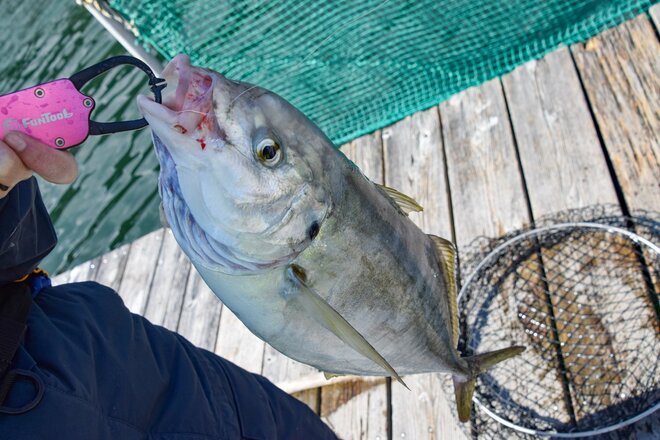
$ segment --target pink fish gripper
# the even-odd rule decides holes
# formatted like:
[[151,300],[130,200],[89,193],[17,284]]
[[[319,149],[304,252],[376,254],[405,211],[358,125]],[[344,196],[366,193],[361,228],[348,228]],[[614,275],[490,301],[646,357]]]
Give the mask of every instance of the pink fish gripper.
[[132,65],[144,71],[149,76],[149,85],[156,102],[161,103],[161,91],[166,85],[163,78],[158,78],[146,64],[137,58],[126,56],[116,56],[84,69],[67,78],[59,79],[0,96],[0,140],[10,131],[21,131],[56,149],[67,149],[83,143],[89,135],[99,135],[141,129],[148,124],[144,118],[134,120],[110,122],[98,122],[91,119],[91,113],[95,107],[95,99],[80,92],[81,88],[92,79],[119,65]]

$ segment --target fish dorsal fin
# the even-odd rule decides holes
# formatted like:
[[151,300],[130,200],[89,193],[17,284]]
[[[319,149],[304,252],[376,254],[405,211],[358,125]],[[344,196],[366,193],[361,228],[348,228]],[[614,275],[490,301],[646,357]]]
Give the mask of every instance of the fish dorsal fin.
[[394,189],[384,185],[376,184],[381,190],[385,192],[407,216],[410,212],[420,212],[424,210],[413,198],[402,193]]
[[316,292],[312,288],[308,287],[305,270],[298,265],[292,264],[287,267],[287,275],[297,289],[298,293],[294,297],[311,316],[324,327],[333,333],[342,341],[359,353],[371,360],[384,369],[392,376],[403,385],[408,388],[396,371],[359,332]]
[[440,237],[428,234],[435,246],[436,253],[442,259],[440,266],[447,284],[448,293],[447,291],[449,305],[452,334],[453,347],[457,349],[459,333],[459,323],[457,299],[457,291],[455,279],[456,271],[456,247],[449,241]]

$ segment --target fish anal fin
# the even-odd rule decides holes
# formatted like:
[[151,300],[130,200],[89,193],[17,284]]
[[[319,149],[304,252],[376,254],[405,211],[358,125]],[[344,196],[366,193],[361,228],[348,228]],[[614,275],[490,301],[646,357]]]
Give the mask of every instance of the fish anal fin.
[[456,248],[450,241],[434,235],[429,235],[434,244],[437,255],[441,261],[440,268],[447,283],[447,292],[452,332],[452,338],[453,348],[457,348],[459,335],[459,322],[457,298],[456,275]]
[[401,210],[405,214],[407,215],[411,212],[420,212],[424,210],[413,198],[402,193],[394,189],[384,185],[376,184]]
[[396,371],[360,333],[314,290],[307,285],[307,276],[305,270],[298,265],[292,264],[287,267],[287,275],[289,279],[297,289],[298,293],[294,297],[299,303],[315,320],[349,346],[381,367],[403,385],[408,388]]

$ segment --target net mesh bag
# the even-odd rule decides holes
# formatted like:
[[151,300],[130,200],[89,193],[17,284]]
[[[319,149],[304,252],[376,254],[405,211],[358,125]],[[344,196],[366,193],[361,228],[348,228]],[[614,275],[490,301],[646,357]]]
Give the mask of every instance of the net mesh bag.
[[480,376],[475,393],[475,407],[472,428],[482,438],[524,438],[532,434],[559,435],[566,437],[598,434],[626,426],[655,412],[660,405],[660,309],[657,302],[660,289],[660,223],[657,215],[648,213],[628,217],[607,213],[604,207],[569,212],[537,222],[536,227],[514,232],[496,240],[480,240],[463,253],[461,265],[464,283],[460,296],[462,351],[464,355],[480,353],[513,344],[527,346],[525,352]]
[[313,119],[334,142],[340,144],[437,104],[454,93],[507,72],[523,62],[539,57],[560,45],[581,41],[644,11],[656,1],[650,0],[443,0],[397,1],[393,0],[285,1],[131,0],[109,0],[110,4],[138,34],[140,40],[151,45],[168,59],[178,53],[188,53],[194,63],[220,71],[229,77],[257,84],[280,94]]

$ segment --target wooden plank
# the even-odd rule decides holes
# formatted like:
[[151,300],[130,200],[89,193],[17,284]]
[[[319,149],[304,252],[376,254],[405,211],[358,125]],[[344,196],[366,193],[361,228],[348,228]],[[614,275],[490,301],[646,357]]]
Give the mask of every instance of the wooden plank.
[[166,229],[163,235],[163,241],[161,250],[155,270],[144,315],[153,324],[161,325],[171,330],[176,331],[180,317],[184,294],[191,266],[190,261],[178,245],[170,229]]
[[55,286],[68,283],[69,281],[70,275],[70,271],[66,271],[51,277],[51,282],[53,286]]
[[265,343],[251,332],[235,315],[229,308],[223,306],[221,316],[217,340],[214,352],[230,361],[247,370],[254,373],[261,374],[264,354],[264,347]]
[[124,273],[118,291],[128,309],[132,312],[138,314],[143,314],[146,306],[158,259],[162,245],[164,229],[160,229],[144,236],[133,242],[130,246],[128,257]]
[[191,267],[185,290],[181,314],[177,329],[178,333],[185,337],[196,346],[212,351],[216,345],[219,325],[222,309],[222,304],[219,300],[206,285],[199,275],[195,268]]
[[324,421],[335,433],[340,439],[375,439],[386,440],[388,437],[387,433],[388,403],[387,386],[384,380],[375,382],[371,381],[357,381],[347,384],[326,386],[322,390],[321,408],[320,412]]
[[[562,210],[585,207],[596,204],[617,204],[617,198],[579,80],[568,51],[564,48],[554,52],[538,62],[530,62],[503,78],[504,85],[533,214],[537,217]],[[613,326],[604,318],[610,313],[616,317],[620,303],[612,302],[588,288],[590,280],[587,274],[598,273],[600,279],[614,268],[604,266],[601,261],[591,258],[583,262],[574,252],[565,247],[567,255],[543,252],[540,259],[527,260],[535,267],[527,267],[530,274],[534,274],[519,292],[517,308],[526,317],[539,322],[534,312],[547,306],[546,288],[550,295],[555,323],[544,317],[546,333],[531,324],[527,326],[534,335],[546,335],[540,338],[528,338],[530,348],[546,355],[558,352],[554,367],[558,370],[560,355],[567,371],[566,376],[556,374],[559,380],[569,385],[570,413],[579,421],[606,404],[608,400],[597,397],[618,375],[611,364],[615,351],[611,336],[620,333],[618,325]],[[591,369],[593,356],[599,359],[599,370],[596,375]],[[549,343],[556,338],[549,329],[554,328],[563,346]],[[575,314],[575,307],[578,303],[582,305],[580,313]],[[583,338],[589,341],[588,346],[582,343]],[[537,367],[546,363],[539,359]],[[541,282],[541,269],[545,275]],[[531,301],[535,307],[528,307]]]
[[525,199],[505,103],[499,81],[492,80],[477,88],[472,88],[458,94],[441,104],[440,108],[452,201],[456,238],[458,246],[465,246],[478,236],[498,237],[509,231],[519,228],[529,223]]
[[[411,214],[410,218],[426,232],[448,238],[452,237],[451,231],[450,208],[444,168],[443,148],[438,110],[433,108],[424,112],[417,113],[383,130],[385,177],[386,184],[416,199],[424,209],[422,213]],[[392,438],[403,438],[420,439],[425,438],[450,439],[461,439],[465,437],[450,407],[454,405],[453,397],[447,396],[443,390],[442,384],[446,377],[441,374],[412,375],[404,378],[411,390],[406,389],[396,381],[391,383],[392,401]]]
[[[285,382],[312,374],[316,373],[318,370],[308,365],[296,361],[287,357],[266,343],[264,352],[263,367],[261,373],[274,383]],[[292,394],[297,398],[309,406],[314,412],[319,413],[320,390],[316,388]]]
[[[323,387],[321,391],[321,406],[320,415],[339,437],[345,439],[387,439],[388,429],[388,399],[387,384],[383,382],[355,382],[348,384],[331,385]],[[380,184],[384,183],[381,132],[377,131],[346,144],[341,149],[344,154],[357,165],[368,178],[374,182]]]
[[649,12],[651,16],[657,30],[660,30],[660,4],[656,4],[650,8]]
[[130,244],[126,244],[102,256],[97,260],[98,267],[93,279],[98,283],[116,290],[119,288],[125,269],[128,258],[128,252],[130,248]]
[[[583,44],[576,44],[571,48],[595,117],[627,205],[633,213],[637,210],[656,210],[660,203],[660,115],[657,108],[660,97],[660,79],[657,73],[660,69],[660,47],[653,25],[643,15],[607,31]],[[609,438],[656,438],[660,432],[660,418],[657,414],[603,437]],[[649,323],[656,318],[640,312],[628,317],[626,321],[650,318]],[[658,28],[660,5],[656,5],[649,11]],[[652,341],[654,329],[650,326],[640,326],[640,332],[647,331]],[[615,321],[609,327],[623,326],[623,322]],[[644,298],[631,297],[630,301],[640,301]],[[613,332],[616,343],[616,336],[622,332]],[[657,277],[654,282],[658,285]]]
[[[95,274],[99,258],[97,258],[80,264],[71,269],[68,273],[68,275],[66,278],[66,282],[71,283],[82,282],[91,280]],[[64,276],[60,276],[60,280],[64,280]]]
[[548,55],[543,60],[527,62],[502,79],[534,216],[539,217],[563,210],[597,204],[617,204],[618,200],[586,101],[568,49],[562,48]]
[[[459,249],[466,246],[479,236],[498,237],[512,230],[518,229],[528,223],[527,205],[502,88],[498,80],[492,80],[477,88],[471,88],[456,95],[440,105],[440,111],[446,155],[447,168],[456,238]],[[479,409],[473,408],[473,420],[479,429],[479,438],[515,438],[513,432],[494,422]],[[516,343],[524,343],[526,338],[523,330],[502,323],[497,325],[500,339],[491,342],[490,349]],[[506,378],[499,379],[499,374],[506,374],[506,367],[496,368],[489,371],[489,375],[505,382]],[[499,296],[494,301],[493,308],[508,307],[508,300]],[[527,371],[530,377],[538,376],[534,381],[544,385],[543,375],[535,371]],[[482,340],[487,341],[490,335],[482,333]],[[468,321],[468,328],[474,326],[474,322]],[[532,399],[526,403],[533,407]],[[561,390],[554,392],[561,397]]]
[[584,43],[572,45],[572,50],[590,103],[617,177],[631,211],[637,209],[655,210],[660,205],[660,113],[657,106],[660,101],[660,86],[658,80],[660,69],[660,46],[653,27],[647,18],[642,15],[616,28],[608,30]]

